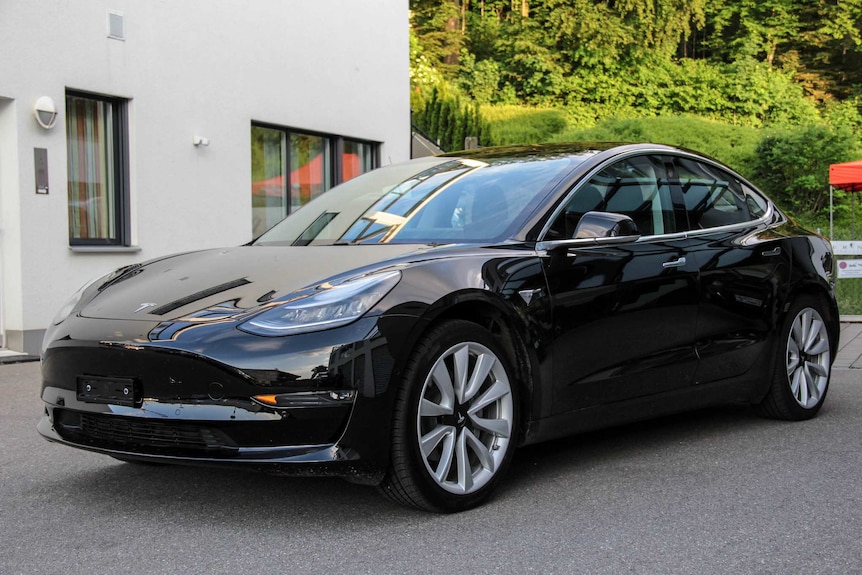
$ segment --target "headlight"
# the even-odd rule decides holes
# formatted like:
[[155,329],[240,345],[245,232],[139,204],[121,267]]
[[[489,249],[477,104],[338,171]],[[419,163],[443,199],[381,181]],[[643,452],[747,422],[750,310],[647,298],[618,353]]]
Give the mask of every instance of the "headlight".
[[52,321],[52,325],[57,325],[63,322],[70,315],[81,299],[83,292],[90,284],[88,283],[83,286],[72,295],[60,308],[55,315]]
[[56,314],[52,321],[53,326],[61,323],[69,317],[80,301],[85,291],[91,286],[98,282],[101,282],[105,276],[101,276],[86,283],[73,294],[61,307]]
[[80,301],[85,291],[94,285],[99,284],[101,289],[107,284],[133,269],[139,268],[141,264],[132,264],[134,265],[125,266],[107,274],[98,277],[87,282],[80,288],[63,304],[54,317],[52,321],[53,326],[61,323],[70,316]]
[[397,284],[401,277],[401,272],[396,270],[352,278],[338,283],[325,283],[299,293],[295,299],[260,314],[240,325],[239,329],[254,334],[268,336],[279,336],[328,329],[348,324],[358,319],[374,306]]

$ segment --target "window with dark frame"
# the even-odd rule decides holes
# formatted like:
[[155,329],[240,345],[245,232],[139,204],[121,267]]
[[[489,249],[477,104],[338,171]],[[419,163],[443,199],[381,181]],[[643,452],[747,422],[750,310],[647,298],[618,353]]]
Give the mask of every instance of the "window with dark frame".
[[71,246],[129,246],[129,227],[128,137],[126,100],[74,91],[66,91],[66,104],[69,240]]
[[669,234],[678,231],[666,169],[661,156],[646,155],[627,158],[605,168],[584,184],[580,185],[568,201],[562,213],[557,216],[549,230],[549,239],[576,239],[577,226],[584,214],[590,211],[612,212],[629,216],[636,225],[639,234],[646,236]]
[[759,214],[751,211],[749,198],[754,199],[751,195],[747,197],[741,185],[733,175],[713,166],[687,158],[676,158],[675,166],[680,182],[691,229],[704,229],[729,225],[750,221],[759,217],[765,212],[761,209]]
[[253,237],[257,237],[288,215],[336,185],[377,167],[377,147],[375,143],[332,135],[312,133],[263,124],[253,123],[251,127],[252,175],[251,189],[252,199],[252,219]]

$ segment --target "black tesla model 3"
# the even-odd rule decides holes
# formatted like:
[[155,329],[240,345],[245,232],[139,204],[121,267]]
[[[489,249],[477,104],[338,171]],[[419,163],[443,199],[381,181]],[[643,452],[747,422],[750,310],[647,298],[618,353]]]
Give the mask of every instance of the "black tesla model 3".
[[516,447],[600,427],[721,403],[748,403],[768,417],[801,421],[817,414],[825,399],[839,330],[829,241],[796,225],[741,176],[710,159],[669,146],[601,144],[485,149],[384,167],[347,182],[308,203],[249,245],[174,255],[119,269],[81,289],[59,312],[45,337],[42,371],[45,412],[37,428],[46,439],[130,461],[230,466],[299,475],[337,475],[374,485],[399,503],[437,511],[459,511],[484,502],[501,480]]

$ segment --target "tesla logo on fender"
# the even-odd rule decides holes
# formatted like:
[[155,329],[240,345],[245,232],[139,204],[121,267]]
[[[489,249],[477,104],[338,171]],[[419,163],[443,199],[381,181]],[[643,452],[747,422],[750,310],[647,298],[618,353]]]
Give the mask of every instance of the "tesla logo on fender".
[[140,306],[132,313],[137,313],[143,310],[152,307],[154,307],[158,304],[150,302],[145,302],[147,303],[141,303]]

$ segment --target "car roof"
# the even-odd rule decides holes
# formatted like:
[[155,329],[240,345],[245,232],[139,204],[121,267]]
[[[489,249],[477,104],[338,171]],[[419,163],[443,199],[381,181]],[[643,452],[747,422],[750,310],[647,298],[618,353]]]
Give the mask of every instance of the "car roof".
[[466,158],[491,162],[508,159],[525,158],[550,158],[566,156],[573,156],[594,155],[603,152],[610,152],[612,156],[618,153],[641,151],[690,151],[668,145],[649,143],[591,142],[572,142],[564,143],[532,144],[470,149],[443,154],[439,157]]

